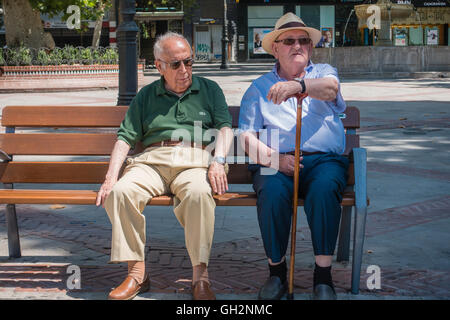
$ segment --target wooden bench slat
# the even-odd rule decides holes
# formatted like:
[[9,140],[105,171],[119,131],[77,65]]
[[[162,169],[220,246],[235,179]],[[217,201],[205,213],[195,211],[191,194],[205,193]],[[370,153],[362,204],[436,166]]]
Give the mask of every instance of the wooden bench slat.
[[[15,134],[7,133],[5,134],[0,134],[0,149],[10,155],[110,155],[117,138],[117,134],[99,133],[94,134],[86,133],[67,133],[45,134],[38,133],[36,134]],[[343,155],[349,156],[353,148],[358,147],[360,142],[359,135],[346,135],[346,147]],[[241,148],[238,140],[235,136],[234,145],[234,154],[238,154],[245,155]]]
[[[127,106],[5,106],[2,111],[2,126],[9,127],[118,127],[122,121],[128,108]],[[355,129],[360,127],[360,114],[358,109],[352,106],[348,106],[344,113],[346,114],[346,118],[342,120],[345,128]],[[230,106],[229,110],[232,115],[233,122],[232,124],[233,128],[238,128],[239,110],[239,106]]]
[[14,189],[10,190],[0,190],[0,203],[3,204],[85,204],[83,205],[95,204],[95,200],[97,195],[97,191],[91,190],[29,190]]
[[[343,119],[341,119],[345,128],[350,129],[356,129],[360,127],[360,113],[358,108],[353,106],[348,106],[344,112],[344,114],[347,116]],[[230,106],[229,109],[231,115],[233,120],[232,123],[233,128],[237,128],[238,127],[239,115],[239,111],[240,107],[238,106]]]
[[118,127],[122,121],[128,108],[127,106],[5,106],[2,111],[2,126],[9,127]]
[[108,162],[23,162],[15,161],[13,162],[0,164],[0,181],[3,183],[63,183],[92,184],[103,183],[105,178],[108,167]]
[[[25,162],[16,161],[8,163],[0,163],[0,181],[3,183],[50,183],[54,184],[61,183],[90,184],[100,184],[104,182],[109,163],[107,161],[89,162]],[[252,184],[251,174],[247,169],[248,164],[229,164],[230,169],[227,178],[229,184]],[[353,163],[350,163],[348,173],[347,185],[354,185],[354,168]],[[124,169],[125,165],[121,168]]]
[[[92,190],[20,190],[14,189],[12,190],[0,190],[0,204],[73,204],[94,205],[98,191]],[[222,195],[213,195],[217,206],[256,206],[256,193],[252,192],[232,192]],[[158,196],[150,200],[148,205],[157,205],[166,206],[173,205],[173,198],[170,196]],[[346,206],[351,206],[355,203],[353,191],[344,193],[341,205]],[[299,199],[299,207],[304,205],[303,199]]]
[[40,133],[32,134],[14,134],[8,133],[6,134],[0,134],[0,143],[1,149],[10,155],[110,155],[115,143],[117,140],[117,135],[112,133],[60,133],[44,134]]

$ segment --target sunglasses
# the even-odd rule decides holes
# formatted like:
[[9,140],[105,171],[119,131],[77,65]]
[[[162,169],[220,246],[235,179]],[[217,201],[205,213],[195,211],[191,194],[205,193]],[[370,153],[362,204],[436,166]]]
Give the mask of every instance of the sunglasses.
[[291,46],[295,44],[298,41],[299,44],[302,45],[306,45],[310,44],[311,40],[312,39],[308,38],[302,37],[303,38],[294,39],[290,38],[279,40],[277,40],[273,41],[277,43],[281,42],[285,45],[287,46]]
[[167,64],[174,70],[178,69],[181,65],[182,62],[185,66],[186,67],[190,67],[193,65],[194,61],[195,60],[191,58],[187,58],[187,59],[175,61],[173,62],[167,62],[160,59],[157,60],[161,60],[160,61]]

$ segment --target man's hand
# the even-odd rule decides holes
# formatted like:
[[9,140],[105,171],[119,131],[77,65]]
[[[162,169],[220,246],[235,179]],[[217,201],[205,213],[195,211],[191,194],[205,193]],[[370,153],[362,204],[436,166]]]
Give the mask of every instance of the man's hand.
[[[279,171],[285,174],[285,175],[292,176],[294,175],[295,163],[295,156],[293,155],[280,155],[279,160]],[[300,168],[301,168],[305,167],[300,163]],[[303,160],[303,157],[300,157],[300,162]]]
[[266,98],[276,104],[280,104],[290,98],[295,96],[301,92],[302,88],[301,84],[296,81],[282,81],[278,82],[271,87]]
[[224,165],[218,163],[213,161],[210,166],[208,172],[208,177],[214,193],[216,193],[220,195],[225,193],[228,189],[228,185],[227,178],[225,170]]
[[115,144],[112,152],[108,169],[105,180],[100,189],[97,195],[96,202],[96,206],[102,205],[103,208],[105,200],[111,191],[113,187],[117,181],[119,176],[120,170],[127,155],[130,149],[130,147],[125,141],[121,140],[117,140]]
[[118,180],[106,179],[102,185],[97,195],[96,202],[96,206],[102,205],[103,209],[105,207],[104,204],[106,199],[117,181]]

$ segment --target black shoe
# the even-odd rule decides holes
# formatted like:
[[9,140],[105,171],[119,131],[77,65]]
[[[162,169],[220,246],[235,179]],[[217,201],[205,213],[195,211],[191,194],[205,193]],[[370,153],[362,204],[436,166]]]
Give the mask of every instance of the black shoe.
[[319,284],[314,287],[313,301],[314,300],[336,300],[337,298],[336,294],[333,288],[330,286],[326,284]]
[[258,294],[258,299],[261,300],[280,300],[282,296],[286,293],[287,289],[287,282],[286,280],[283,284],[281,281],[279,277],[277,276],[270,276],[272,277],[268,278],[260,290]]

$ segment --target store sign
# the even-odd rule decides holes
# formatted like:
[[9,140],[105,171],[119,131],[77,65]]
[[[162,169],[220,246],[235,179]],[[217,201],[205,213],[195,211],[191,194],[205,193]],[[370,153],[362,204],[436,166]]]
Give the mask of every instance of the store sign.
[[393,24],[397,24],[401,25],[406,24],[413,24],[417,25],[424,24],[446,24],[450,19],[450,8],[436,8],[438,7],[428,8],[421,7],[417,9],[417,14],[413,14],[406,18],[394,18],[392,22]]
[[44,21],[44,28],[65,29],[67,29],[67,25],[66,22],[58,21]]
[[392,3],[401,4],[411,4],[415,6],[416,7],[445,7],[450,6],[448,2],[449,1],[441,0],[414,0],[393,0]]

